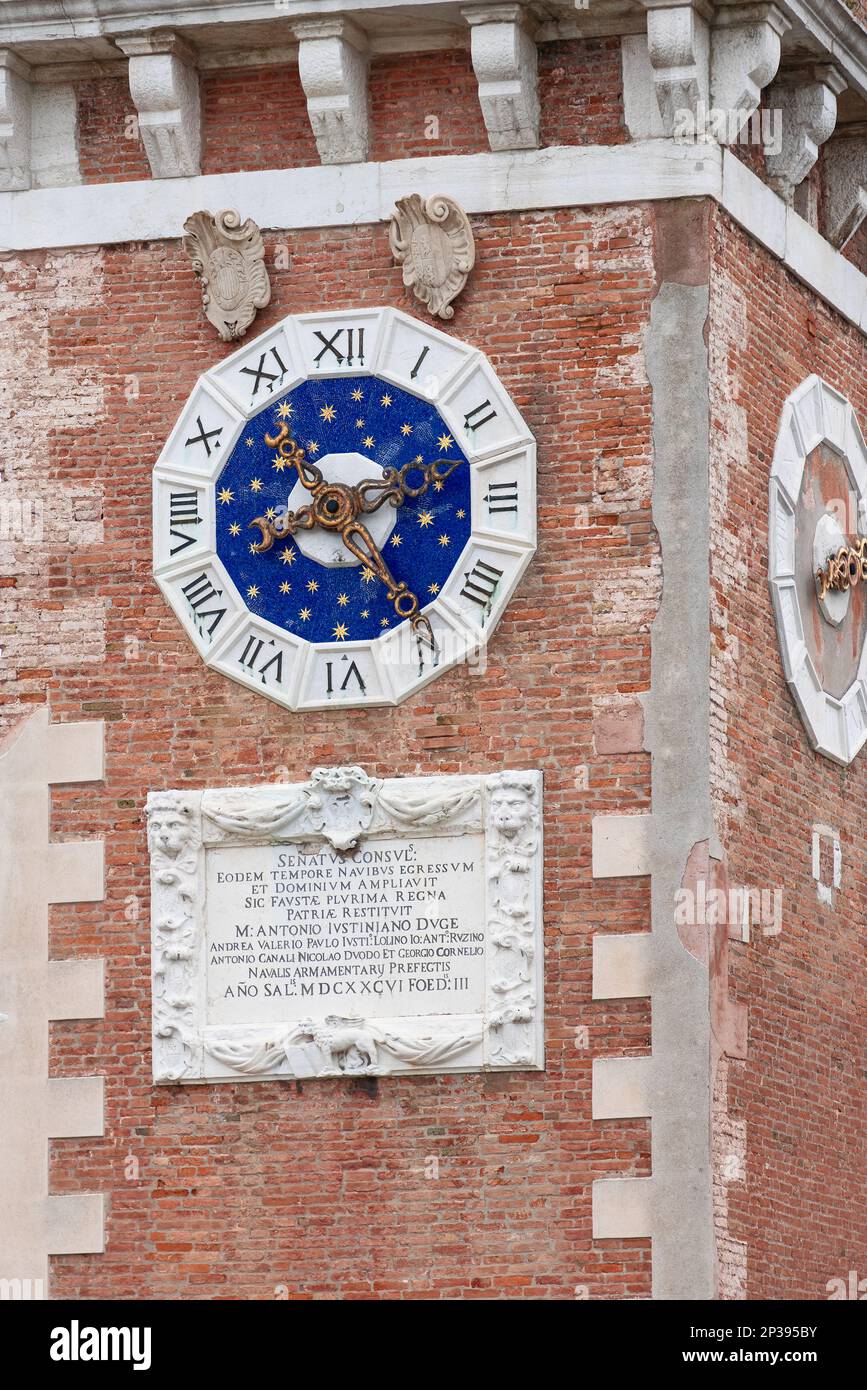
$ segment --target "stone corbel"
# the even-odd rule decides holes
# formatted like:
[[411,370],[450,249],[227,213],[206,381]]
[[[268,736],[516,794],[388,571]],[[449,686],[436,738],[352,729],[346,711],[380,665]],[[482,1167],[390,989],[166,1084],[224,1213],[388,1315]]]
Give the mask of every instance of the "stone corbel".
[[307,101],[308,112],[321,162],[326,165],[362,162],[368,159],[370,139],[367,42],[364,33],[347,18],[338,17],[300,22],[293,27],[299,46],[299,73]]
[[0,49],[0,191],[28,189],[31,185],[31,90],[29,66],[8,49]]
[[712,33],[710,97],[713,110],[725,113],[727,129],[722,143],[732,143],[738,132],[759,106],[763,89],[773,80],[779,67],[782,36],[791,26],[789,21],[775,5],[764,3],[744,5],[730,2],[717,10]]
[[156,31],[152,34],[123,36],[116,39],[117,45],[129,57],[129,82],[131,94],[138,113],[140,133],[154,178],[184,177],[200,174],[201,140],[201,100],[194,54],[184,40],[172,31]]
[[795,191],[811,171],[818,157],[819,148],[833,133],[837,117],[837,98],[847,85],[838,70],[830,66],[814,66],[808,69],[788,71],[769,87],[766,99],[767,108],[780,123],[780,149],[766,153],[767,172],[774,187],[787,202],[792,203]]
[[867,123],[854,123],[843,127],[827,143],[823,152],[823,171],[825,196],[826,238],[838,249],[842,249],[858,230],[867,215]]
[[656,99],[667,135],[691,137],[699,134],[703,111],[707,105],[709,90],[709,55],[710,45],[708,21],[711,14],[710,7],[703,2],[675,5],[645,0],[647,8],[647,41]]
[[470,5],[462,10],[462,15],[471,27],[471,54],[473,67],[478,83],[479,98],[491,149],[497,151],[539,147],[539,107],[537,69],[537,46],[528,28],[529,16],[521,4]]

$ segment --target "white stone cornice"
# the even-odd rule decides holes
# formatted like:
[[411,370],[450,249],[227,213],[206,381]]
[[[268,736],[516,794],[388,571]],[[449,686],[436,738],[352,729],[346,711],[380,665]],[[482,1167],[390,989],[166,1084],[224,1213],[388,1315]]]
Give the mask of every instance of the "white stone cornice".
[[521,4],[470,5],[461,10],[471,29],[471,58],[478,85],[479,99],[492,151],[534,148],[539,144],[538,60],[536,43],[529,30],[530,18]]
[[173,180],[163,185],[156,199],[151,180],[0,193],[0,250],[28,250],[179,238],[190,207],[240,205],[265,229],[295,230],[314,227],[341,227],[389,221],[396,201],[411,189],[426,197],[447,192],[471,215],[712,196],[756,240],[844,317],[867,334],[867,278],[733,154],[712,144],[697,145],[656,138],[609,146],[570,146],[531,151],[431,157],[354,165],[254,171]]
[[787,202],[791,202],[795,191],[816,163],[820,147],[833,133],[837,117],[837,96],[845,89],[845,82],[840,73],[832,66],[823,65],[812,68],[789,71],[779,77],[768,89],[766,101],[769,109],[780,113],[781,129],[781,147],[778,151],[768,150],[766,154],[767,171],[773,185]]
[[154,179],[188,177],[199,173],[201,153],[201,100],[194,52],[178,34],[164,30],[150,33],[117,36],[117,46],[129,57],[129,82],[131,94],[138,113],[140,132]]
[[322,164],[344,164],[364,161],[368,158],[370,139],[367,42],[364,33],[347,18],[336,16],[297,23],[293,28],[299,43],[298,60],[300,77],[307,101],[308,113]]
[[30,68],[8,49],[0,49],[0,190],[17,190],[30,188],[32,182],[31,161],[31,100]]
[[867,217],[867,122],[841,128],[826,145],[823,154],[823,173],[825,190],[826,234],[832,245],[841,249],[850,241]]

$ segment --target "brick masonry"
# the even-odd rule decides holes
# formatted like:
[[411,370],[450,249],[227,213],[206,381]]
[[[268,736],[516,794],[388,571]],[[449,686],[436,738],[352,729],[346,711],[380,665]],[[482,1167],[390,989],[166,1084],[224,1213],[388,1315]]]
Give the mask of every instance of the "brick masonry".
[[[590,882],[591,816],[648,805],[648,758],[635,744],[594,747],[594,716],[648,684],[648,637],[660,580],[649,506],[649,398],[640,345],[654,286],[651,216],[640,208],[604,212],[476,219],[479,265],[456,318],[455,332],[485,348],[540,442],[540,551],[491,644],[487,674],[451,672],[399,709],[294,718],[203,667],[150,578],[149,510],[151,466],[197,374],[225,352],[201,316],[197,290],[179,244],[114,248],[93,257],[24,256],[5,269],[16,276],[12,327],[46,301],[61,270],[79,286],[46,322],[39,363],[76,360],[79,379],[99,384],[100,418],[38,410],[40,487],[48,491],[81,482],[102,498],[103,535],[85,534],[74,545],[46,532],[43,559],[31,572],[17,544],[5,562],[22,611],[38,613],[47,582],[60,608],[90,603],[103,615],[104,660],[76,646],[21,688],[29,700],[48,698],[54,720],[106,719],[106,786],[55,790],[54,834],[104,837],[107,859],[106,906],[72,905],[52,914],[52,957],[103,955],[106,960],[106,1021],[57,1024],[52,1031],[52,1073],[106,1075],[106,1138],[54,1143],[52,1191],[103,1191],[109,1198],[106,1255],[53,1259],[54,1295],[273,1298],[278,1285],[302,1299],[333,1290],[343,1297],[648,1295],[649,1242],[592,1243],[590,1183],[605,1172],[648,1173],[648,1122],[591,1121],[590,1064],[597,1052],[640,1053],[650,1045],[647,1002],[591,1003],[591,933],[642,929],[648,916],[646,882]],[[478,771],[518,765],[545,769],[548,1064],[545,1074],[427,1078],[375,1083],[153,1090],[150,1084],[147,861],[142,806],[150,789],[304,777],[319,762],[357,761],[373,774]],[[258,325],[318,304],[408,303],[381,227],[266,238],[275,298]],[[289,247],[288,270],[275,265],[275,247]],[[7,466],[11,482],[25,465],[15,458]]]
[[[749,1040],[747,1060],[722,1062],[717,1082],[717,1195],[727,1211],[723,1240],[745,1243],[746,1266],[737,1276],[749,1298],[825,1299],[827,1281],[867,1267],[867,1184],[863,1165],[865,1036],[857,981],[863,977],[865,880],[867,869],[860,809],[865,772],[862,756],[846,769],[813,754],[783,677],[767,584],[767,481],[783,400],[812,371],[848,396],[866,430],[865,341],[757,247],[721,212],[715,218],[710,332],[712,525],[712,782],[718,831],[727,855],[729,880],[762,889],[782,886],[782,932],[771,936],[754,926],[750,944],[730,943],[732,993],[749,1007]],[[817,821],[838,829],[843,847],[842,885],[832,908],[819,902],[811,867],[811,831]]]
[[[11,725],[44,702],[57,722],[105,719],[106,782],[53,789],[53,836],[106,842],[106,901],[52,909],[50,958],[106,958],[106,1019],[51,1025],[51,1076],[105,1075],[105,1138],[53,1142],[51,1192],[106,1194],[106,1255],[53,1257],[53,1296],[196,1298],[648,1297],[651,1285],[649,1240],[592,1241],[591,1186],[596,1178],[650,1175],[650,1124],[645,1120],[591,1120],[591,1061],[651,1049],[648,1000],[591,1000],[592,935],[648,931],[650,910],[647,878],[591,879],[592,818],[651,809],[642,699],[650,683],[650,635],[664,579],[651,515],[652,413],[644,347],[664,249],[652,206],[616,208],[474,217],[478,265],[458,305],[453,331],[486,351],[539,441],[539,551],[492,641],[486,672],[451,671],[397,710],[292,716],[204,668],[150,578],[150,469],[197,375],[228,352],[203,319],[198,289],[178,241],[0,258],[0,383],[6,387],[0,502],[40,503],[41,537],[0,536],[0,723]],[[540,766],[546,775],[546,1073],[154,1089],[150,1082],[149,911],[143,803],[149,789],[305,778],[314,765],[346,760],[387,775]],[[857,816],[862,760],[846,771],[812,755],[783,679],[766,582],[768,472],[782,399],[812,370],[851,396],[867,429],[863,341],[722,214],[696,205],[697,260],[710,258],[711,600],[711,788],[729,882],[784,888],[783,933],[729,945],[721,982],[750,1009],[748,1056],[723,1055],[713,1078],[716,1236],[722,1297],[823,1298],[828,1279],[867,1272],[858,1088],[865,1067],[857,1008],[865,866]],[[375,158],[475,152],[488,148],[467,50],[376,57],[370,69]],[[314,164],[317,158],[296,70],[271,67],[205,73],[203,173]],[[390,257],[382,225],[265,236],[273,296],[256,332],[291,311],[389,303],[416,313]],[[539,57],[543,144],[616,144],[624,139],[618,40],[542,44]],[[107,77],[80,84],[82,177],[94,183],[150,177],[126,83]],[[813,823],[836,826],[843,841],[843,883],[831,906],[819,903],[809,861]]]

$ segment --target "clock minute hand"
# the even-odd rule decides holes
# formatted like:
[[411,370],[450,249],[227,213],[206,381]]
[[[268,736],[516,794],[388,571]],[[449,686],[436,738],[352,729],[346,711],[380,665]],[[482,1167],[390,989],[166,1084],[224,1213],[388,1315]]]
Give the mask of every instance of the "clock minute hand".
[[393,605],[400,620],[409,619],[410,625],[418,640],[429,646],[432,652],[437,650],[430,622],[419,610],[418,596],[411,592],[405,582],[396,580],[366,527],[356,519],[351,519],[343,526],[340,533],[343,543],[357,559],[375,572],[386,587],[388,599]]

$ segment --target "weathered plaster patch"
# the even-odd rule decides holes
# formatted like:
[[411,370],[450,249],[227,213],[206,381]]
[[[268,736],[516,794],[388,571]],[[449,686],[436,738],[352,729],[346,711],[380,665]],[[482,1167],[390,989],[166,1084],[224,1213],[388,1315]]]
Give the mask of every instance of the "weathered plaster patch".
[[729,470],[748,456],[747,413],[739,398],[738,356],[747,350],[748,336],[747,306],[744,296],[714,260],[711,278],[711,331],[709,345],[711,422],[710,441],[710,539],[711,573],[710,611],[713,639],[710,658],[711,711],[710,718],[711,789],[717,830],[723,841],[727,841],[729,829],[743,820],[744,806],[738,774],[728,754],[728,726],[738,704],[740,650],[737,637],[729,632],[728,608],[720,602],[719,594],[746,588],[749,582],[748,557],[753,551],[753,531],[746,523],[733,532],[728,524]]

